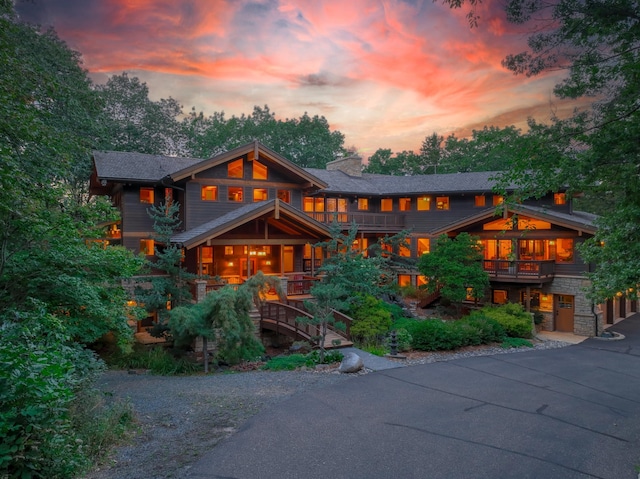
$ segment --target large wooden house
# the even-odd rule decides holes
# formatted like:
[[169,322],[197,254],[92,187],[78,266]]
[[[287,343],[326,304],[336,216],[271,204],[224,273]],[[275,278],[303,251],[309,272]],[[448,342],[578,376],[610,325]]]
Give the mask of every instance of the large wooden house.
[[[122,152],[94,151],[94,169],[91,180],[91,194],[109,195],[121,214],[121,221],[108,230],[109,238],[136,252],[153,255],[152,220],[147,213],[149,205],[171,199],[179,202],[183,229],[171,239],[184,248],[185,266],[192,273],[219,278],[228,283],[239,283],[259,270],[290,280],[291,284],[301,286],[297,280],[314,276],[323,259],[322,250],[312,245],[330,237],[329,225],[336,220],[346,230],[355,222],[358,226],[357,248],[366,249],[384,235],[410,230],[410,248],[399,251],[401,255],[416,257],[429,252],[439,235],[446,234],[452,236],[464,231],[478,236],[484,247],[484,268],[490,274],[491,286],[486,299],[494,303],[518,302],[545,315],[544,328],[590,336],[602,331],[602,322],[610,322],[635,310],[638,303],[615,298],[602,310],[587,299],[585,293],[587,264],[579,257],[576,246],[595,233],[594,215],[572,210],[572,199],[563,192],[551,192],[541,199],[525,201],[515,209],[496,213],[502,198],[493,193],[495,173],[488,172],[410,176],[404,177],[363,173],[360,157],[340,158],[328,164],[325,170],[299,167],[257,141],[208,159],[180,158]],[[401,285],[420,285],[424,280],[417,271],[406,271],[397,278]]]

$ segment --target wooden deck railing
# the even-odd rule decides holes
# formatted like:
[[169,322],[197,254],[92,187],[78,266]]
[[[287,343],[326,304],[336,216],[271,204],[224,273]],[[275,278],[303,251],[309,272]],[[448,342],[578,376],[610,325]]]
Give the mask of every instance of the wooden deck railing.
[[555,273],[555,264],[554,260],[542,261],[516,260],[517,261],[499,260],[483,260],[483,269],[494,279],[511,279],[523,281],[524,280],[533,280],[552,279]]
[[[274,301],[268,301],[263,304],[260,312],[261,318],[271,320],[282,324],[298,333],[304,333],[300,335],[312,338],[320,336],[320,331],[318,325],[296,321],[298,317],[314,318],[311,314],[305,310],[300,308]],[[348,340],[350,339],[350,332],[351,318],[339,312],[334,310],[334,317],[336,321],[343,322],[347,328],[343,331],[338,329],[330,323],[328,329]]]
[[311,287],[318,281],[318,278],[312,278],[307,277],[300,279],[289,279],[287,282],[287,295],[303,295],[310,294]]
[[391,214],[358,212],[354,213],[318,212],[306,212],[307,215],[322,223],[332,223],[335,221],[342,225],[348,226],[355,222],[362,228],[371,228],[385,230],[400,230],[404,228],[405,220],[404,215],[400,215],[395,213]]

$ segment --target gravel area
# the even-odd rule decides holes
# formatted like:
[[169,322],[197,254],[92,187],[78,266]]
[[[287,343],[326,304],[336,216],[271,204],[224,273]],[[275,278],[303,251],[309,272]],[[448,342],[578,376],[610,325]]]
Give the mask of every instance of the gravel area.
[[[136,431],[127,443],[115,449],[106,461],[86,477],[86,479],[166,479],[183,477],[190,464],[198,460],[201,455],[232,434],[249,418],[258,412],[298,393],[324,387],[346,381],[357,375],[340,374],[334,368],[320,371],[304,371],[282,372],[255,371],[236,373],[221,373],[205,376],[173,377],[155,376],[139,372],[135,375],[125,371],[107,371],[100,380],[97,386],[109,396],[129,400],[133,404],[138,422]],[[484,355],[517,353],[531,350],[531,348],[508,349],[492,346],[479,346],[451,352],[423,353],[409,353],[403,363],[408,366]],[[560,341],[541,341],[534,344],[534,349],[550,349],[570,345]]]

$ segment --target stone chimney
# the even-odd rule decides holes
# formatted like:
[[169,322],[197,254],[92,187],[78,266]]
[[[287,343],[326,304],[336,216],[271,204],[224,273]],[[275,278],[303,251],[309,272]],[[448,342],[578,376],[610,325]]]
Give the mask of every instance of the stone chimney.
[[326,164],[326,169],[329,171],[338,170],[350,176],[357,177],[362,177],[362,158],[356,155],[352,155],[347,157],[337,159]]

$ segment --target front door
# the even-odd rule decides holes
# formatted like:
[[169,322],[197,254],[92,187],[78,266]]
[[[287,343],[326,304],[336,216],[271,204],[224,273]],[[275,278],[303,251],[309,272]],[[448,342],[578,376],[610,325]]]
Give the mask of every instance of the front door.
[[568,295],[555,295],[556,302],[555,307],[555,330],[563,332],[574,332],[574,296]]

